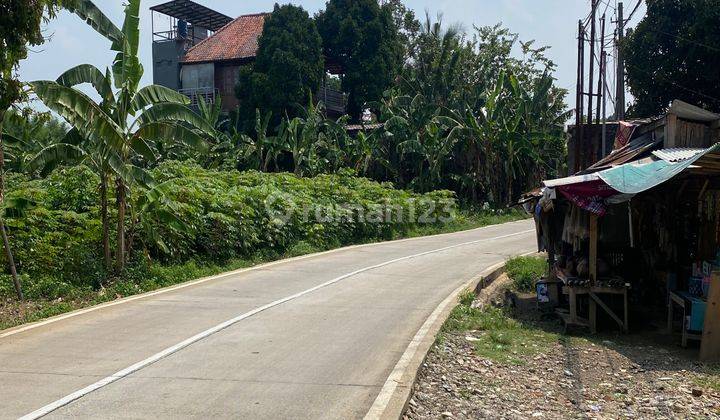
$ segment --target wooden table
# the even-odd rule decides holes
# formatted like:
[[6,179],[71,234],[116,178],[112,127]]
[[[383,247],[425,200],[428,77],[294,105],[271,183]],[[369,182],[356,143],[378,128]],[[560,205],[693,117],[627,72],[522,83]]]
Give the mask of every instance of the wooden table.
[[[589,327],[592,333],[597,333],[597,310],[598,306],[606,312],[621,328],[624,333],[629,332],[628,299],[628,292],[629,286],[625,285],[624,287],[616,288],[597,286],[563,286],[563,293],[568,295],[569,299],[570,312],[568,316],[564,317],[566,322]],[[623,295],[623,317],[621,318],[606,304],[602,300],[599,295],[604,294]],[[588,295],[589,299],[589,319],[583,319],[577,315],[577,297],[581,295]]]

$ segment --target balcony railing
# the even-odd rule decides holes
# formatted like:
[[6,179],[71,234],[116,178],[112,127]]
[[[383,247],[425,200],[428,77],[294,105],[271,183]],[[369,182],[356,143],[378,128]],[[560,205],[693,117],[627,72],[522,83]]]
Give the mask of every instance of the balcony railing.
[[318,100],[323,102],[327,111],[333,113],[344,114],[346,111],[348,100],[348,95],[340,91],[325,86],[321,86],[318,93],[317,98]]
[[207,38],[207,36],[202,37],[200,36],[196,36],[191,32],[184,36],[180,36],[178,31],[175,29],[171,30],[165,31],[158,31],[153,33],[153,42],[157,43],[182,40],[186,41],[186,48],[189,48],[195,45],[201,41]]
[[180,89],[179,92],[189,98],[191,102],[191,106],[198,106],[201,97],[206,104],[215,104],[216,99],[219,95],[219,90],[211,87],[204,87],[202,88],[198,88]]

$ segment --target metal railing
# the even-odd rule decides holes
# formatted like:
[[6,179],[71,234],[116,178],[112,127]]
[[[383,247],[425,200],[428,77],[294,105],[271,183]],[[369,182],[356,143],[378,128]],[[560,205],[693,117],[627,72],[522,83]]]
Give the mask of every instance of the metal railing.
[[190,47],[195,45],[207,37],[203,37],[195,36],[191,33],[189,33],[184,37],[179,37],[177,29],[172,30],[164,31],[153,32],[153,42],[159,42],[176,41],[182,39],[188,42],[187,46]]
[[202,88],[198,88],[180,89],[179,92],[189,98],[191,102],[191,106],[198,106],[201,97],[207,104],[215,104],[216,99],[219,95],[219,90],[212,87],[204,87]]
[[348,100],[348,95],[342,92],[323,85],[321,86],[317,95],[317,99],[323,102],[327,111],[344,114],[346,111]]

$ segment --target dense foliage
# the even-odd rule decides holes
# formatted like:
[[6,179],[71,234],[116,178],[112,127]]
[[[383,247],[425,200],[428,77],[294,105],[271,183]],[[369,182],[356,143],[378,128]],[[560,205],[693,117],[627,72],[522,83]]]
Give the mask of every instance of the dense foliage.
[[31,0],[5,0],[0,3],[0,120],[4,112],[21,97],[21,85],[13,76],[13,72],[19,61],[27,57],[28,45],[40,45],[44,40],[40,27],[47,6],[52,13],[54,2]]
[[[5,188],[4,182],[5,168],[5,146],[6,136],[4,132],[4,126],[11,107],[25,96],[21,82],[17,79],[15,72],[18,63],[27,56],[28,46],[41,44],[44,40],[41,30],[40,25],[46,15],[50,17],[54,14],[57,4],[57,0],[5,0],[0,3],[0,208],[5,206],[4,198]],[[18,297],[22,299],[23,295],[13,259],[11,245],[7,237],[3,218],[0,213],[0,236],[2,236],[3,246],[8,266],[13,278],[13,283]],[[71,2],[76,0],[67,0]]]
[[271,112],[277,123],[281,117],[286,115],[295,116],[299,114],[299,110],[309,102],[319,89],[324,67],[322,48],[322,42],[314,21],[303,8],[291,5],[280,6],[276,4],[273,13],[265,20],[263,33],[259,40],[259,47],[254,64],[241,68],[236,93],[241,105],[239,110],[244,122],[251,121],[256,108],[265,112]]
[[325,55],[333,62],[339,64],[343,71],[342,84],[343,91],[349,94],[348,113],[355,119],[359,119],[366,108],[372,108],[372,103],[381,99],[384,91],[392,85],[401,66],[402,50],[398,29],[393,18],[392,10],[388,7],[379,7],[377,0],[329,0],[324,11],[320,12],[316,18],[323,41]]
[[[552,74],[556,66],[544,56],[545,48],[534,49],[531,43],[518,43],[518,36],[498,26],[477,28],[472,39],[467,41],[454,27],[444,30],[440,21],[432,23],[428,18],[416,40],[412,58],[404,70],[401,82],[385,96],[381,117],[389,134],[388,149],[396,152],[388,157],[399,185],[408,185],[424,190],[441,187],[455,190],[463,197],[499,204],[513,204],[519,193],[535,186],[541,180],[561,174],[565,153],[563,125],[568,116],[564,102],[566,91],[555,86]],[[523,51],[523,58],[515,58],[512,50],[518,47]]]
[[665,110],[672,100],[678,99],[716,111],[720,110],[720,78],[717,70],[720,65],[720,0],[648,0],[646,16],[628,36],[622,48],[626,58],[627,77],[629,88],[636,100],[630,112],[640,118],[659,114]]
[[[383,126],[350,135],[340,128],[348,122],[347,118],[332,120],[326,119],[321,105],[309,105],[299,118],[284,118],[276,127],[261,110],[256,112],[253,128],[250,132],[228,130],[234,136],[232,152],[219,156],[225,167],[282,171],[311,175],[351,167],[363,175],[422,192],[442,188],[454,190],[464,200],[501,206],[514,203],[520,193],[534,187],[540,180],[563,174],[565,158],[564,123],[569,116],[564,102],[566,91],[555,86],[553,74],[556,65],[544,55],[546,48],[534,48],[532,44],[519,42],[518,36],[498,26],[477,28],[470,39],[454,28],[445,29],[440,21],[410,24],[413,15],[394,1],[392,17],[403,23],[407,60],[397,80],[376,104],[378,117]],[[515,56],[514,49],[523,51],[522,59]]]
[[[290,174],[207,170],[196,164],[167,161],[151,171],[166,199],[148,209],[145,195],[135,195],[129,206],[136,215],[127,226],[133,264],[183,263],[192,260],[220,262],[264,251],[282,252],[304,243],[318,249],[326,249],[347,244],[397,237],[420,224],[409,216],[412,211],[440,224],[439,218],[455,211],[455,200],[450,192],[438,192],[422,195],[395,189],[388,185],[357,177],[349,171],[303,179]],[[88,166],[81,165],[58,170],[45,179],[32,179],[26,175],[14,174],[9,179],[9,199],[29,198],[36,204],[22,213],[9,214],[8,221],[11,238],[17,246],[16,256],[19,270],[47,288],[66,285],[96,288],[106,283],[109,274],[104,267],[100,244],[102,236],[98,188],[99,176]],[[52,289],[39,292],[42,297],[54,298]],[[178,220],[169,223],[163,213],[173,213]],[[3,288],[11,283],[3,281]]]

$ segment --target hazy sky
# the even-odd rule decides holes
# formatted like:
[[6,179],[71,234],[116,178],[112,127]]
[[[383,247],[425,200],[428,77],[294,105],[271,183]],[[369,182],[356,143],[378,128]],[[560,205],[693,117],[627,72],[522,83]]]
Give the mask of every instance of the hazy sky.
[[[447,24],[460,23],[468,32],[472,31],[473,25],[482,26],[500,23],[519,34],[522,41],[536,39],[536,45],[552,46],[547,55],[558,64],[557,78],[559,86],[570,89],[574,95],[577,54],[577,20],[586,17],[590,8],[590,0],[405,0],[406,5],[415,10],[418,16],[424,15],[426,10],[433,16],[441,12]],[[65,70],[80,63],[89,63],[103,69],[111,64],[114,54],[109,52],[109,43],[76,17],[64,11],[59,17],[46,26],[46,34],[50,40],[44,45],[36,48],[20,65],[20,75],[23,80],[55,79]],[[199,3],[232,17],[243,14],[270,11],[275,2],[266,0],[195,0]],[[162,0],[147,0],[142,3],[140,52],[145,70],[143,83],[152,83],[151,36],[151,24],[149,7],[165,2]],[[123,8],[121,0],[96,0],[96,4],[120,27],[122,23]],[[301,5],[313,14],[324,6],[325,0],[298,0],[291,3]],[[601,0],[603,11],[609,3],[608,15],[612,13],[617,0]],[[636,0],[626,0],[626,10],[634,7]],[[637,12],[634,22],[644,14],[644,7]],[[571,96],[567,102],[575,104]]]

